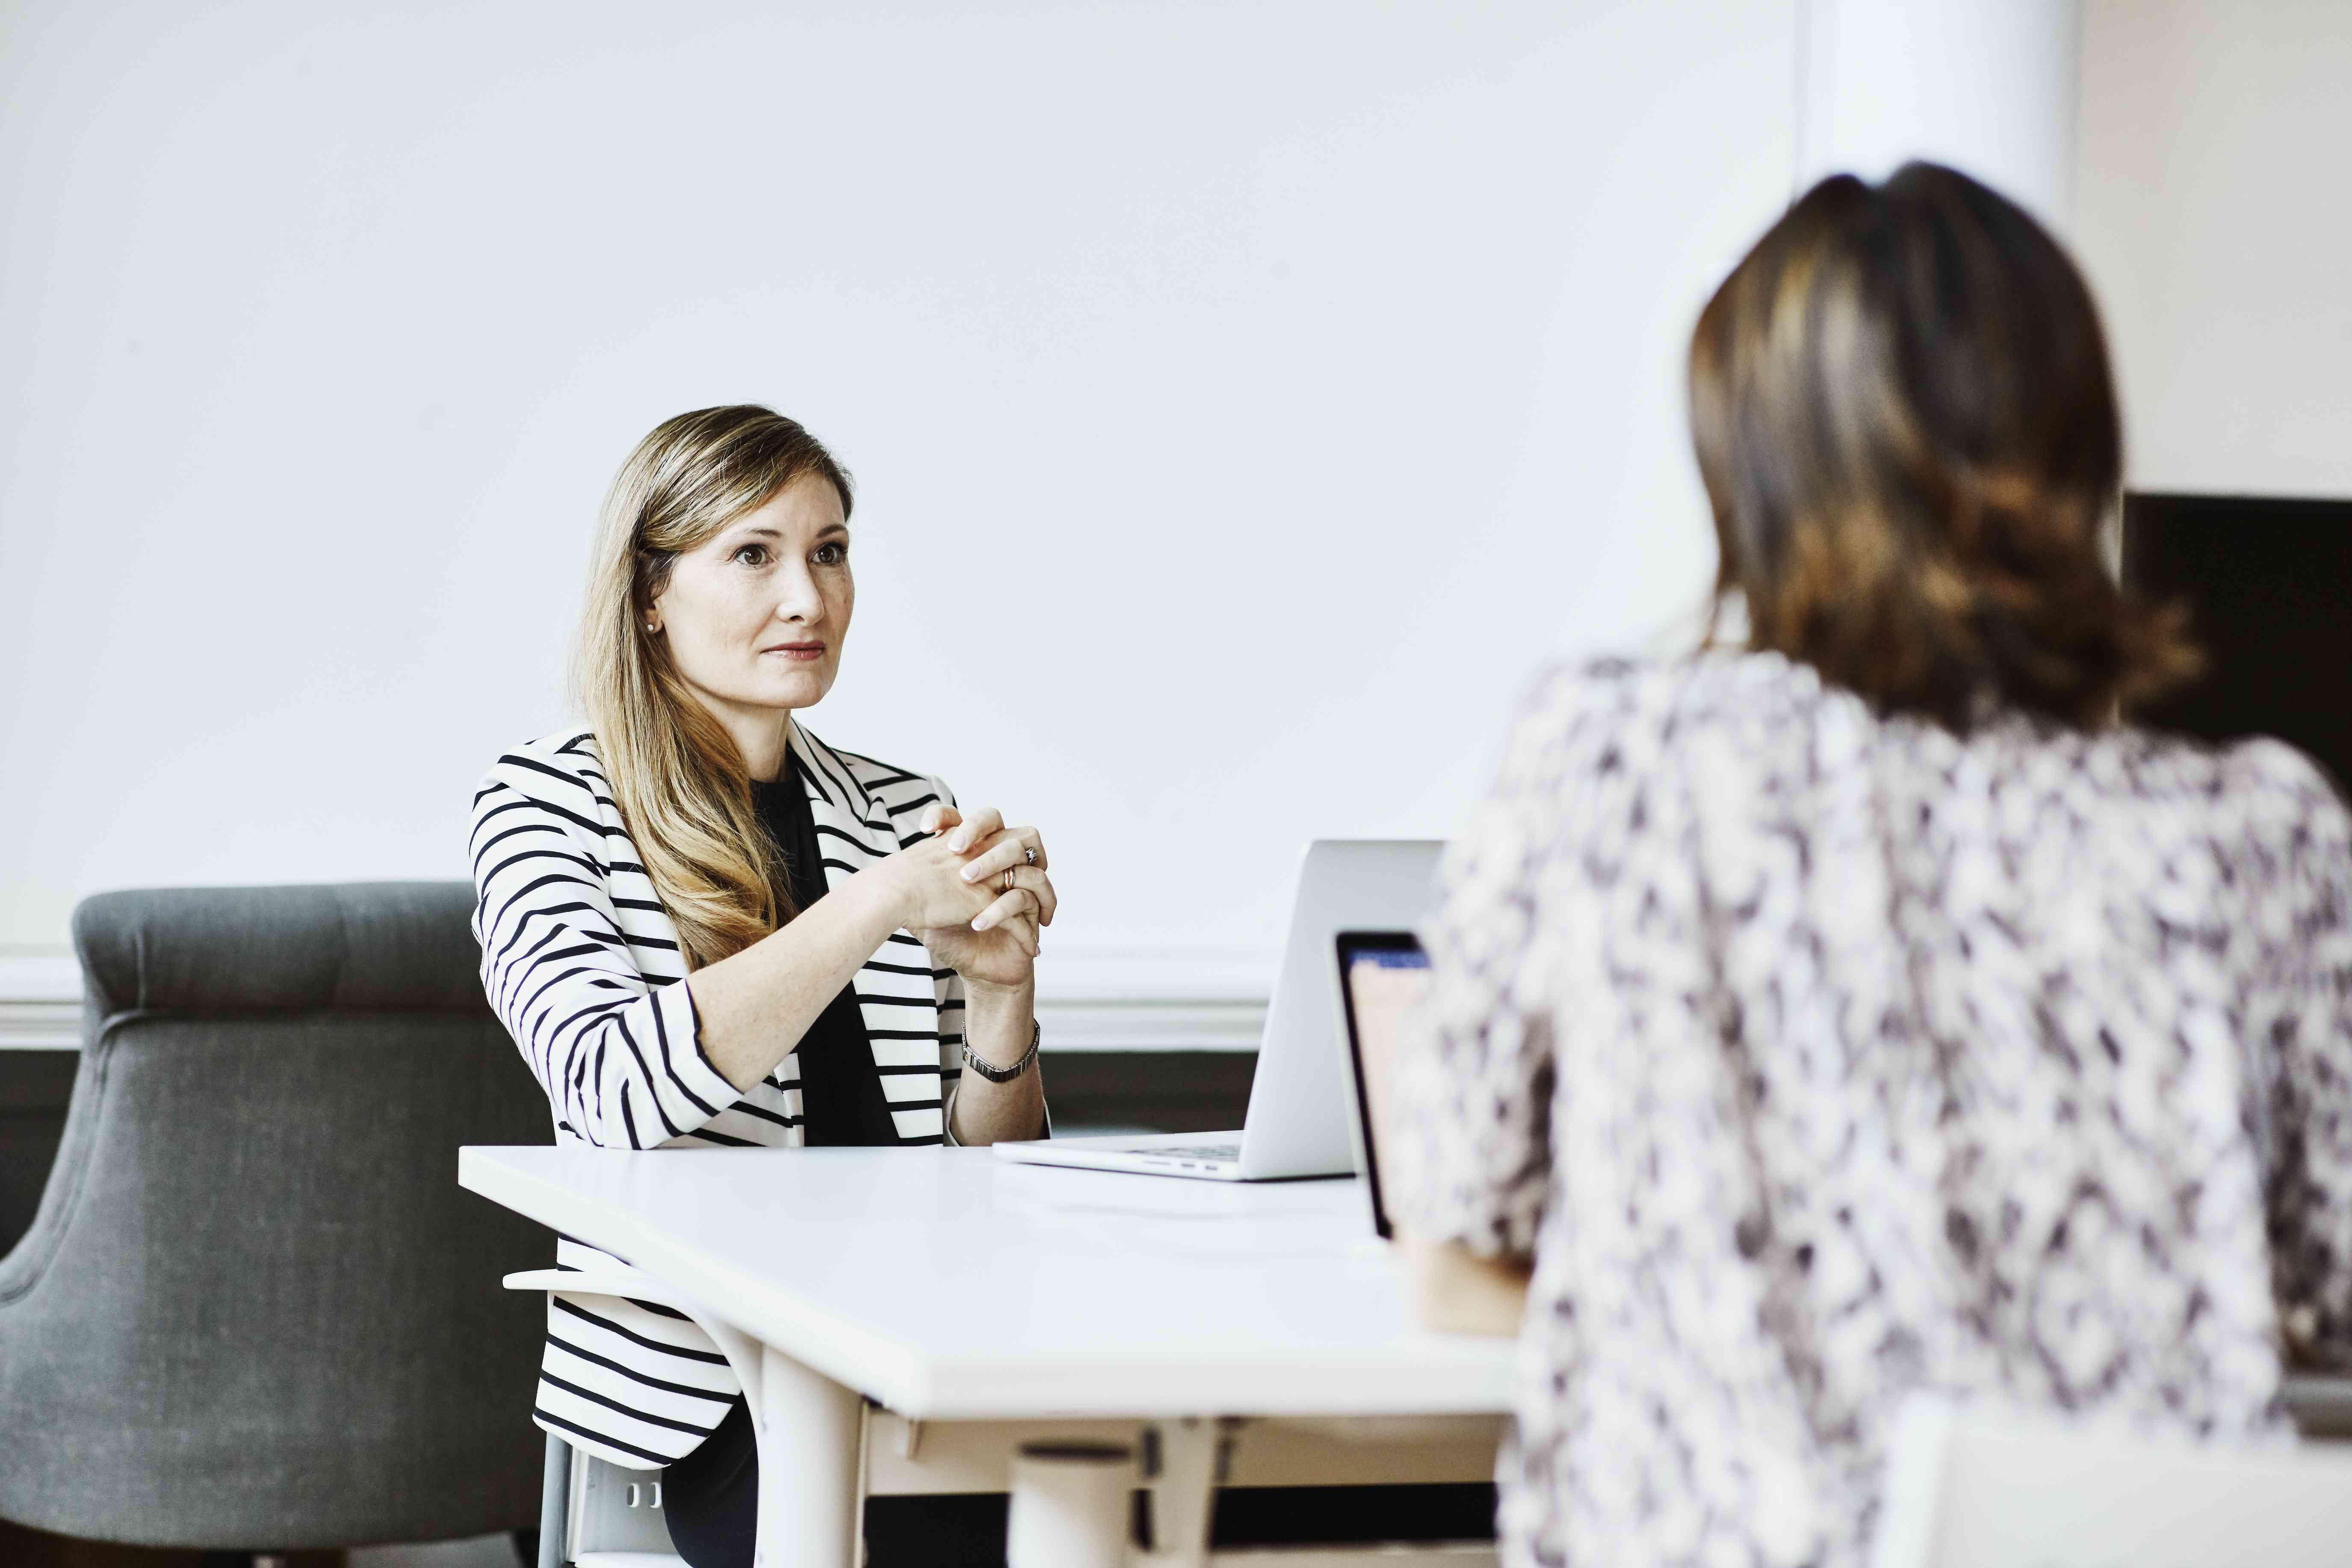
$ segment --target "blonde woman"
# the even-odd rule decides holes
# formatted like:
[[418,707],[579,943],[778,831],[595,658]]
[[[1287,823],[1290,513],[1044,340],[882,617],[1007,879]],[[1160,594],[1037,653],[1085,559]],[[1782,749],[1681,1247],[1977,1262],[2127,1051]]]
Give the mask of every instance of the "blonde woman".
[[[471,845],[486,992],[548,1094],[558,1143],[617,1148],[979,1143],[1045,1131],[1031,967],[1056,905],[1041,837],[985,809],[963,816],[940,779],[825,745],[800,720],[834,685],[854,609],[847,475],[803,426],[761,406],[725,406],[679,415],[646,436],[621,469],[602,518],[575,676],[587,721],[500,756],[474,796]],[[682,1553],[698,1568],[749,1561],[757,1470],[739,1390],[713,1345],[686,1321],[661,1310],[614,1300],[592,1309],[554,1302],[535,1418],[577,1447],[624,1467],[670,1466],[667,1511]],[[603,1255],[564,1239],[558,1261],[578,1266]]]

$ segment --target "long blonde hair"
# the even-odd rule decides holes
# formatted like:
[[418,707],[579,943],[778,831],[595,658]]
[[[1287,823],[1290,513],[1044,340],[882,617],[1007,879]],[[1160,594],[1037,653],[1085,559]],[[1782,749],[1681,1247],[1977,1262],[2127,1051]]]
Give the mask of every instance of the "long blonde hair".
[[646,629],[646,616],[667,585],[674,561],[804,475],[823,477],[838,490],[845,518],[852,506],[848,477],[822,445],[799,424],[761,405],[703,408],[666,420],[641,441],[617,474],[602,513],[573,669],[574,692],[596,739],[614,802],[677,934],[689,970],[714,963],[764,937],[794,913],[781,859],[753,806],[748,765],[733,738],[687,687],[663,639]]

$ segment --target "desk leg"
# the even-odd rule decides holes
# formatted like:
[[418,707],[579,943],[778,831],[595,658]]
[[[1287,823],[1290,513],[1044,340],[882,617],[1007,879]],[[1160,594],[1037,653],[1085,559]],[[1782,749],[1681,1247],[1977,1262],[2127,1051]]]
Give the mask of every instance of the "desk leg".
[[1223,1480],[1231,1438],[1224,1423],[1185,1418],[1156,1425],[1158,1472],[1150,1480],[1154,1544],[1153,1559],[1166,1568],[1205,1568],[1215,1487]]
[[756,1561],[760,1568],[863,1568],[852,1559],[856,1549],[861,1402],[858,1395],[773,1348],[763,1346],[761,1352],[761,1395],[758,1443],[760,1479]]

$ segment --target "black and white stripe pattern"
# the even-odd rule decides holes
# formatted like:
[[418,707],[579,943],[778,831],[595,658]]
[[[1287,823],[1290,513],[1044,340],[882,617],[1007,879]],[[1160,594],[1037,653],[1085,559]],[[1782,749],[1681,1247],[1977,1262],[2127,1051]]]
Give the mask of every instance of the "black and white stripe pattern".
[[[703,1055],[677,936],[614,805],[592,732],[571,730],[501,755],[475,795],[470,843],[485,990],[550,1099],[557,1142],[606,1148],[798,1146],[803,1142],[798,1053],[786,1056],[768,1079],[740,1095]],[[599,1297],[578,1303],[552,1301],[536,1417],[543,1427],[612,1463],[637,1468],[666,1464],[690,1451],[715,1427],[739,1386],[714,1344],[690,1323],[665,1307]],[[964,1004],[961,980],[907,931],[894,932],[852,982],[898,1134],[906,1145],[941,1144],[960,1068]],[[829,887],[914,842],[924,807],[953,797],[942,782],[825,746],[794,721],[790,742],[802,760]],[[558,1267],[583,1267],[607,1255],[562,1237]]]

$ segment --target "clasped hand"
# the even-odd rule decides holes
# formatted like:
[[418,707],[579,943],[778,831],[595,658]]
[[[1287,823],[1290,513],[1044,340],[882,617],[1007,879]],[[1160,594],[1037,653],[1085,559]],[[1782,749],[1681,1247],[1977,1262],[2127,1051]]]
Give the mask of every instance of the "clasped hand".
[[1042,927],[1052,923],[1056,905],[1042,839],[1034,827],[1006,827],[995,808],[980,808],[969,819],[943,802],[928,807],[919,826],[929,836],[883,862],[899,880],[904,928],[920,936],[936,956],[963,976],[968,985],[1021,987],[1030,984]]

